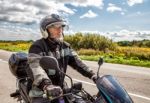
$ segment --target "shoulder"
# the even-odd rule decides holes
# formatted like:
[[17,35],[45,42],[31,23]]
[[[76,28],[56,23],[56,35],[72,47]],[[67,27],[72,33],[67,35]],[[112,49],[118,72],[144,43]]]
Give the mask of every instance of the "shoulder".
[[40,38],[42,39],[37,40],[34,42],[33,43],[31,46],[31,47],[34,46],[42,48],[46,45],[46,40],[44,38]]
[[29,53],[38,53],[42,51],[43,39],[38,39],[40,40],[37,40],[34,42],[33,43],[30,47],[29,49]]
[[44,40],[43,38],[38,40],[36,40],[35,43],[34,41],[32,45],[41,45]]
[[69,47],[70,49],[70,44],[68,42],[64,41],[63,44],[65,47]]

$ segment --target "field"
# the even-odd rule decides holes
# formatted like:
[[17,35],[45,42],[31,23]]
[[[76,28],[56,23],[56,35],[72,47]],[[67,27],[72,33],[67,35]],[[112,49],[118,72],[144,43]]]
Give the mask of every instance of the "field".
[[6,50],[9,51],[22,52],[27,52],[31,44],[31,42],[20,42],[16,41],[18,42],[14,42],[8,41],[10,42],[2,42],[4,41],[0,42],[0,49]]
[[[109,50],[103,51],[91,49],[83,49],[77,50],[78,53],[81,59],[93,61],[96,61],[100,58],[98,57],[103,57],[105,62],[114,63],[124,64],[131,65],[146,67],[150,67],[150,48],[136,47],[120,47],[118,46],[115,50],[111,51]],[[18,41],[14,42],[8,41],[10,42],[2,41],[0,43],[0,49],[2,49],[10,51],[23,52],[27,52],[32,43],[33,42],[26,42]]]
[[112,63],[124,64],[138,66],[146,67],[150,67],[150,48],[146,48],[132,47],[119,47],[114,51],[109,51],[106,53],[105,53],[101,51],[89,50],[82,49],[78,51],[79,56],[80,54],[81,59],[94,61],[98,61],[99,57],[103,57],[105,62]]

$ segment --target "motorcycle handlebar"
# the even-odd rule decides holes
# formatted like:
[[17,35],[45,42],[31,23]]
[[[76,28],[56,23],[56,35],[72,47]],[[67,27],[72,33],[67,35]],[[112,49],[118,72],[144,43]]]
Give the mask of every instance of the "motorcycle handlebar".
[[54,99],[58,99],[62,97],[70,95],[74,93],[76,93],[82,90],[82,83],[81,82],[77,82],[76,84],[75,82],[71,88],[66,87],[68,88],[63,88],[63,94],[59,95],[61,96],[54,97],[48,96],[45,94],[43,94],[43,98],[47,98],[51,101],[56,100]]
[[81,91],[82,89],[82,83],[81,82],[77,82],[76,84],[75,82],[71,88],[65,87],[67,88],[63,88],[63,94],[59,95],[61,96],[53,97],[49,97],[51,96],[47,97],[47,95],[45,94],[43,94],[43,98],[47,98],[51,101],[57,99],[58,99],[65,96],[71,95],[73,93],[77,93]]

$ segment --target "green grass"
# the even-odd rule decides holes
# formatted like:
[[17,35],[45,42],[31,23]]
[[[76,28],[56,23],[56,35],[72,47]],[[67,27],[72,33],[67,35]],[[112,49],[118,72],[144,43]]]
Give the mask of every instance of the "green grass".
[[9,51],[18,52],[22,52],[20,51],[25,52],[23,51],[27,52],[31,44],[32,43],[16,43],[14,42],[10,43],[12,42],[8,43],[1,43],[0,41],[0,49],[6,50]]
[[[145,67],[149,67],[150,69],[150,61],[146,60],[135,60],[131,58],[125,58],[121,57],[111,58],[103,56],[104,60],[104,62],[111,63],[123,64],[137,66]],[[100,56],[101,55],[93,56],[87,56],[82,55],[78,56],[83,60],[96,61],[98,61]]]
[[17,48],[15,47],[17,46],[10,46],[12,47],[6,46],[8,47],[0,47],[0,49],[2,49],[7,51],[18,52],[27,52],[28,50]]

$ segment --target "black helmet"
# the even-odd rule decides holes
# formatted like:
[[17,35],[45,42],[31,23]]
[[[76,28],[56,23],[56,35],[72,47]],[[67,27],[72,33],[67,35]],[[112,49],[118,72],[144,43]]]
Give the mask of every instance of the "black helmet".
[[11,55],[8,62],[10,71],[11,71],[13,75],[17,77],[17,78],[27,76],[26,72],[25,68],[26,70],[27,62],[27,54],[26,53],[18,52],[19,53],[15,53]]
[[56,14],[52,14],[50,15],[49,15],[42,19],[41,23],[40,24],[40,28],[43,38],[45,38],[45,40],[48,36],[47,28],[53,25],[58,24],[63,26],[64,28],[67,24],[66,21],[58,15]]

